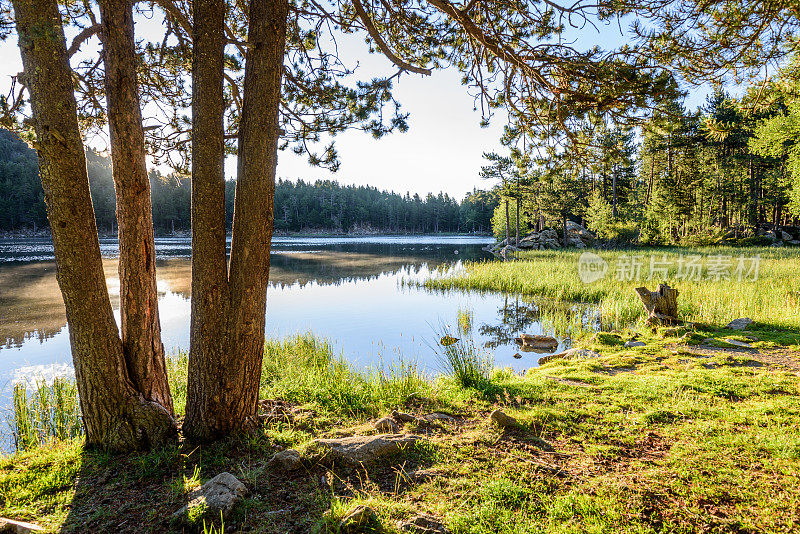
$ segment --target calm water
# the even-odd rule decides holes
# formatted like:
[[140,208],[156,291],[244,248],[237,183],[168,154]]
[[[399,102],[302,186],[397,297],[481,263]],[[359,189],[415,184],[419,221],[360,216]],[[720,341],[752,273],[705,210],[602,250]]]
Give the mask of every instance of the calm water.
[[[481,237],[384,236],[351,238],[275,238],[267,302],[267,337],[282,337],[310,331],[331,341],[347,360],[362,368],[389,363],[399,358],[414,361],[430,375],[441,370],[432,348],[442,325],[456,326],[459,313],[471,316],[471,330],[477,344],[493,354],[496,365],[522,371],[535,365],[543,354],[523,353],[521,359],[513,356],[519,352],[512,339],[519,333],[545,333],[535,304],[520,298],[470,292],[428,292],[402,283],[422,278],[436,268],[459,269],[461,261],[488,258],[481,249],[490,239]],[[55,265],[49,240],[0,240],[0,396],[7,398],[14,381],[72,374],[66,317],[55,277]],[[190,242],[188,238],[163,238],[156,241],[160,312],[164,344],[168,351],[188,348],[190,309]],[[108,286],[118,318],[117,244],[113,239],[101,242]],[[570,340],[562,338],[558,350],[565,348]]]

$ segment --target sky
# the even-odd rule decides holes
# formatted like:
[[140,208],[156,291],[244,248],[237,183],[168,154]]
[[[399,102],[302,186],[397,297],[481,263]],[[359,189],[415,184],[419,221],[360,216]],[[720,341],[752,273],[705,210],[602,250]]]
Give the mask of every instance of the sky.
[[[331,179],[343,184],[369,185],[401,193],[422,194],[443,192],[459,199],[474,188],[487,188],[493,186],[479,177],[484,152],[504,152],[499,142],[507,118],[502,112],[495,115],[488,127],[480,127],[481,116],[467,87],[461,85],[459,72],[452,68],[433,72],[431,77],[408,73],[395,80],[394,95],[409,115],[409,130],[404,133],[395,132],[375,141],[369,134],[356,130],[344,132],[335,138],[342,166],[336,173],[309,165],[306,155],[296,155],[289,150],[280,152],[277,176],[284,179],[313,181],[319,179]],[[361,79],[393,75],[397,69],[383,56],[369,53],[361,35],[338,41],[341,54],[348,65],[358,64],[357,76]],[[576,47],[597,45],[607,49],[617,46],[625,40],[623,34],[628,24],[600,27],[599,33],[590,27],[575,33]],[[0,44],[0,88],[7,94],[10,76],[22,70],[15,36]],[[138,16],[136,20],[138,36],[160,31],[159,22]],[[700,89],[689,100],[690,108],[702,104],[708,91]],[[236,160],[230,156],[226,162],[226,177],[235,178]]]

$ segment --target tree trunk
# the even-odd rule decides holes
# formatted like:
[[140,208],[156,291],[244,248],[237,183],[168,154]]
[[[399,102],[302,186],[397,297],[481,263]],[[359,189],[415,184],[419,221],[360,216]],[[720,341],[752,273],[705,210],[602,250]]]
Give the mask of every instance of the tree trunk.
[[678,290],[669,287],[669,286],[661,283],[656,291],[650,291],[644,287],[635,288],[636,292],[648,313],[647,324],[654,325],[667,325],[681,323],[677,316],[677,298],[679,294]]
[[225,13],[225,0],[201,0],[194,3],[192,81],[192,309],[186,418],[183,425],[184,436],[194,440],[210,439],[222,431],[214,421],[215,414],[225,411],[216,387],[222,382],[220,375],[225,371],[228,310],[229,303],[227,258],[225,248],[225,182],[223,142],[224,129],[223,68],[225,41],[224,29]]
[[78,124],[72,77],[60,14],[55,0],[15,0],[13,4],[24,71],[23,79],[29,92],[42,180],[57,266],[57,277],[65,305],[77,385],[88,445],[119,451],[145,448],[174,439],[176,432],[174,420],[162,405],[147,400],[135,390],[129,376],[105,281],[94,214],[89,188],[85,156]]
[[616,221],[618,212],[617,207],[617,171],[616,167],[612,166],[612,196],[613,198],[612,217]]
[[506,198],[504,202],[505,211],[506,233],[506,245],[510,245],[511,243],[510,225],[509,202]]
[[[249,48],[246,57],[243,106],[239,134],[239,153],[228,289],[229,294],[227,334],[221,357],[221,365],[212,367],[206,362],[196,361],[197,371],[203,379],[191,403],[187,403],[187,420],[194,421],[191,433],[195,440],[209,440],[245,428],[255,421],[263,355],[267,283],[269,275],[269,255],[273,225],[273,206],[279,130],[278,120],[288,7],[287,0],[253,0],[250,5],[248,37]],[[192,356],[199,359],[203,352]]]
[[149,181],[146,166],[143,125],[139,101],[132,1],[128,0],[102,0],[100,4],[105,72],[105,84],[108,114],[113,175],[115,186],[119,244],[120,303],[122,344],[131,381],[147,400],[158,402],[173,414],[173,406],[167,378],[163,344],[161,338],[156,281],[154,235]]
[[224,372],[229,299],[226,248],[224,161],[224,127],[223,68],[225,39],[224,30],[225,0],[198,0],[194,3],[192,107],[193,112],[191,213],[192,225],[192,284],[190,346],[186,416],[183,426],[184,435],[193,440],[209,439],[219,431],[213,420],[213,414],[225,411],[212,385],[221,382],[219,375]]
[[568,237],[567,226],[567,214],[563,212],[562,216],[562,220],[563,242],[563,246],[566,248],[568,245],[568,240],[567,242]]
[[520,241],[520,213],[519,215],[520,209],[520,200],[518,196],[516,199],[516,232],[515,245],[518,245]]

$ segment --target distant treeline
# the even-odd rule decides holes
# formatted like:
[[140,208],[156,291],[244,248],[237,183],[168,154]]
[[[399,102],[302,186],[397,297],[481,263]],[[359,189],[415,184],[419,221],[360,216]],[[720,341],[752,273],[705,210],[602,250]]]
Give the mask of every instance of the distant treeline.
[[[313,182],[279,180],[276,186],[274,209],[275,229],[281,231],[383,232],[420,233],[443,232],[486,232],[490,230],[492,215],[498,202],[497,192],[474,190],[461,203],[446,194],[420,196],[382,191],[370,186],[343,186],[334,181]],[[43,229],[48,226],[44,202],[44,195],[38,175],[38,163],[35,151],[11,132],[0,129],[0,231],[19,231]],[[150,175],[154,225],[158,234],[190,230],[190,180],[187,176],[165,175],[153,170]],[[90,185],[97,223],[101,233],[112,233],[116,230],[115,201],[111,164],[108,158],[88,149],[87,164]],[[226,207],[228,228],[232,225],[235,183],[229,180],[226,184]]]

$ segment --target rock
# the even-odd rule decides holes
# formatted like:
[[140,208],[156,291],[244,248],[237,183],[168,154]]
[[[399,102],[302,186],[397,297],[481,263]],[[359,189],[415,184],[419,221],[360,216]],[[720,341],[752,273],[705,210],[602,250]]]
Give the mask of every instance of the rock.
[[457,422],[458,419],[448,414],[439,412],[434,412],[423,416],[422,419],[431,422],[436,421]]
[[495,409],[490,415],[490,420],[502,428],[517,427],[519,424],[516,419],[508,415],[500,409]]
[[513,358],[517,359],[521,359],[522,357],[523,356],[519,353],[515,353],[513,356]]
[[333,439],[318,439],[311,442],[309,446],[325,451],[322,460],[342,462],[353,465],[358,465],[364,463],[369,463],[381,457],[396,453],[422,440],[421,436],[405,434],[384,434],[373,436],[355,436]]
[[224,472],[211,479],[188,495],[188,503],[173,514],[173,518],[181,519],[193,516],[192,511],[202,506],[202,516],[207,517],[212,521],[219,518],[221,512],[224,517],[247,492],[246,486],[230,473]]
[[418,419],[413,415],[407,413],[401,412],[395,410],[391,413],[391,417],[397,421],[405,423],[412,422]]
[[380,432],[384,433],[393,434],[400,432],[401,427],[393,418],[389,417],[383,417],[373,423],[374,428]]
[[682,327],[669,327],[671,328],[666,328],[661,331],[662,337],[677,337],[682,335],[685,333],[685,329]]
[[451,533],[444,526],[438,518],[426,514],[422,514],[406,522],[402,521],[398,522],[398,527],[401,532],[407,532],[417,534],[447,534]]
[[737,330],[743,330],[754,322],[749,318],[745,317],[746,318],[739,318],[732,321],[726,325],[726,328]]
[[358,505],[344,516],[339,523],[339,531],[343,533],[352,534],[363,532],[368,532],[367,527],[378,525],[378,519],[375,513],[370,507],[363,505]]
[[630,348],[647,346],[645,345],[647,344],[641,341],[626,341],[624,345],[625,348]]
[[793,236],[790,234],[786,232],[781,230],[779,233],[780,237],[783,241],[789,241],[793,240]]
[[301,466],[302,458],[299,452],[293,449],[285,449],[285,450],[275,453],[266,464],[268,468],[286,471],[292,471]]
[[17,534],[26,534],[38,532],[44,532],[44,528],[34,524],[0,517],[0,533]]
[[733,346],[751,349],[753,347],[748,343],[729,338],[726,338],[722,340],[724,341],[724,342]]
[[515,341],[520,346],[522,351],[549,350],[554,350],[558,345],[558,340],[555,338],[550,336],[523,334],[516,338]]
[[792,239],[787,242],[792,245],[800,245],[800,240]]
[[600,357],[600,354],[587,349],[573,348],[562,352],[540,358],[538,362],[540,365],[557,359],[563,359],[584,358],[584,359]]

